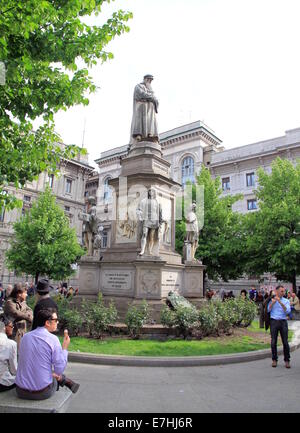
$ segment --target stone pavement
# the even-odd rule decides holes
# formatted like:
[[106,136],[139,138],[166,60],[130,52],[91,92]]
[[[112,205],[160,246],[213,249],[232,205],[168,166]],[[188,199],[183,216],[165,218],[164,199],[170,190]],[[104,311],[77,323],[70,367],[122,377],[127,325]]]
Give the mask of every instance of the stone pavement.
[[[228,365],[193,367],[138,367],[104,366],[70,363],[66,371],[67,375],[81,384],[79,391],[72,399],[67,412],[128,413],[162,413],[241,412],[299,412],[300,390],[300,349],[291,354],[291,370],[284,368],[283,356],[279,356],[279,363],[277,368],[271,368],[271,350],[270,358],[246,363]],[[288,326],[296,331],[296,337],[300,342],[300,322],[290,322]]]

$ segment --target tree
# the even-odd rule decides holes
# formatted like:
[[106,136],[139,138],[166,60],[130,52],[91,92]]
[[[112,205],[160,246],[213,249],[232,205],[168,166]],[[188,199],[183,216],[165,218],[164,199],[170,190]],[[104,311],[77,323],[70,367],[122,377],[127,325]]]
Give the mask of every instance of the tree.
[[300,272],[300,161],[294,166],[292,162],[278,158],[272,163],[272,171],[269,175],[260,168],[257,173],[258,175],[258,187],[256,193],[260,210],[247,216],[246,222],[247,232],[247,267],[249,272],[260,274],[267,272],[274,274],[278,280],[288,281],[293,284],[293,290],[296,291],[296,277]]
[[[7,185],[12,184],[18,188],[24,186],[27,181],[31,181],[43,171],[47,169],[55,173],[62,158],[71,159],[80,151],[76,146],[65,146],[58,144],[61,140],[54,130],[54,114],[77,104],[88,105],[87,93],[95,92],[96,88],[86,68],[96,64],[98,59],[103,62],[113,57],[113,53],[105,51],[106,45],[117,35],[129,30],[125,23],[131,18],[132,14],[121,11],[116,12],[101,26],[88,26],[83,19],[93,14],[98,15],[103,4],[111,0],[7,0],[1,2],[0,11],[0,58],[1,66],[5,65],[5,83],[1,80],[0,91],[0,208],[5,207],[10,209],[19,204],[17,199],[6,192]],[[42,120],[41,126],[34,132],[32,122],[36,119]]]
[[14,270],[19,274],[24,273],[35,276],[36,283],[41,274],[53,279],[64,279],[75,273],[71,265],[76,263],[85,252],[81,247],[78,242],[75,229],[69,227],[69,220],[60,206],[56,202],[56,198],[48,187],[33,204],[31,209],[17,222],[13,225],[15,234],[14,238],[9,249],[6,253],[6,261],[9,269]]
[[[222,192],[221,187],[220,178],[212,179],[211,175],[208,169],[204,165],[197,179],[197,185],[204,185],[204,225],[200,233],[198,246],[195,257],[201,259],[203,264],[207,266],[206,271],[208,278],[215,281],[221,279],[225,281],[242,276],[244,269],[243,241],[244,237],[243,216],[237,212],[232,211],[232,205],[237,201],[241,199],[242,195],[229,196],[221,197]],[[182,253],[182,249],[185,231],[185,225],[184,220],[176,223],[176,248],[179,253]],[[198,206],[197,211],[198,216],[201,211]],[[195,193],[195,185],[194,187],[193,196]]]

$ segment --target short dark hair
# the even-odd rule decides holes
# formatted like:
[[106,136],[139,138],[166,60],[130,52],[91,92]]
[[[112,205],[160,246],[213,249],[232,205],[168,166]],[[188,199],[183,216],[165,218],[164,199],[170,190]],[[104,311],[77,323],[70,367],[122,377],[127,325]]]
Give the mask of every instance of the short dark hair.
[[285,289],[283,285],[278,285],[276,288],[276,290],[279,290],[281,288]]
[[44,326],[47,320],[51,320],[54,313],[57,313],[56,309],[50,308],[46,308],[48,309],[43,309],[39,311],[38,310],[37,316],[37,320],[36,318],[37,327],[41,327]]

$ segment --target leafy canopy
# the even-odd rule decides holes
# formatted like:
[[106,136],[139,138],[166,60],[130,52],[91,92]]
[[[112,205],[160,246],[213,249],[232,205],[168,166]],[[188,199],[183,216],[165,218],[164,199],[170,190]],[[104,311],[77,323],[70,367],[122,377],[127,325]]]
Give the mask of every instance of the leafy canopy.
[[[111,0],[2,0],[0,8],[0,58],[1,66],[5,65],[5,84],[1,79],[0,88],[0,207],[11,208],[20,204],[14,196],[6,193],[6,186],[13,183],[17,188],[32,180],[45,169],[55,172],[61,158],[73,158],[80,150],[75,146],[65,146],[58,144],[61,138],[55,133],[53,116],[60,110],[65,110],[77,104],[88,104],[87,94],[97,90],[86,68],[96,64],[98,60],[105,61],[112,58],[113,54],[104,48],[116,36],[130,30],[125,23],[132,17],[132,13],[121,11],[116,12],[101,26],[92,26],[85,23],[84,18],[101,12],[101,6]],[[32,121],[38,118],[42,125],[34,132]]]
[[260,274],[267,272],[273,273],[278,279],[293,282],[295,289],[296,277],[300,272],[300,161],[295,165],[288,160],[277,158],[272,164],[272,170],[270,174],[266,173],[262,168],[258,169],[258,187],[256,193],[259,205],[259,211],[248,215],[246,219],[247,236],[248,271]]
[[39,275],[44,275],[54,279],[65,279],[73,274],[72,264],[76,263],[85,252],[81,247],[78,242],[75,229],[69,227],[69,220],[60,206],[56,202],[56,198],[48,187],[33,204],[31,209],[17,222],[13,225],[15,234],[10,247],[6,254],[6,259],[9,269],[14,270],[19,274],[24,273],[35,276],[37,281]]
[[[202,260],[203,264],[207,266],[206,271],[209,279],[215,280],[222,279],[226,281],[240,277],[243,273],[244,268],[243,247],[242,245],[244,236],[243,230],[242,215],[232,210],[232,205],[237,201],[241,199],[242,195],[228,196],[222,197],[222,192],[220,178],[213,179],[208,169],[204,165],[197,179],[197,185],[203,185],[204,189],[204,226],[200,233],[198,247],[196,253],[196,257]],[[185,233],[185,221],[179,221],[176,226],[176,249],[181,254]],[[198,221],[200,220],[201,210],[198,205],[197,212]]]

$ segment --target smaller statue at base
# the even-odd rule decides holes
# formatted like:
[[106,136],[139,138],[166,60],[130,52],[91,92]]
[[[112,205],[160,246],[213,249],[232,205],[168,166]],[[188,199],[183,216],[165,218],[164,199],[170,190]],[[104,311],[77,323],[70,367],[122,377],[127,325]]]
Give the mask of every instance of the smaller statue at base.
[[196,204],[194,201],[191,208],[186,217],[186,234],[184,244],[184,257],[185,261],[195,261],[195,254],[198,246],[199,232],[197,217],[196,212]]
[[161,207],[156,198],[156,192],[152,187],[148,191],[148,197],[143,199],[140,204],[137,210],[137,216],[142,225],[141,248],[140,256],[144,255],[147,248],[148,255],[153,256],[159,256],[159,250],[161,235],[161,226],[163,222],[162,217],[162,212]]
[[87,256],[94,256],[94,244],[95,238],[98,233],[98,228],[100,221],[97,216],[96,205],[96,199],[91,196],[88,200],[88,212],[79,214],[79,219],[83,221],[83,236],[84,244],[87,250]]

